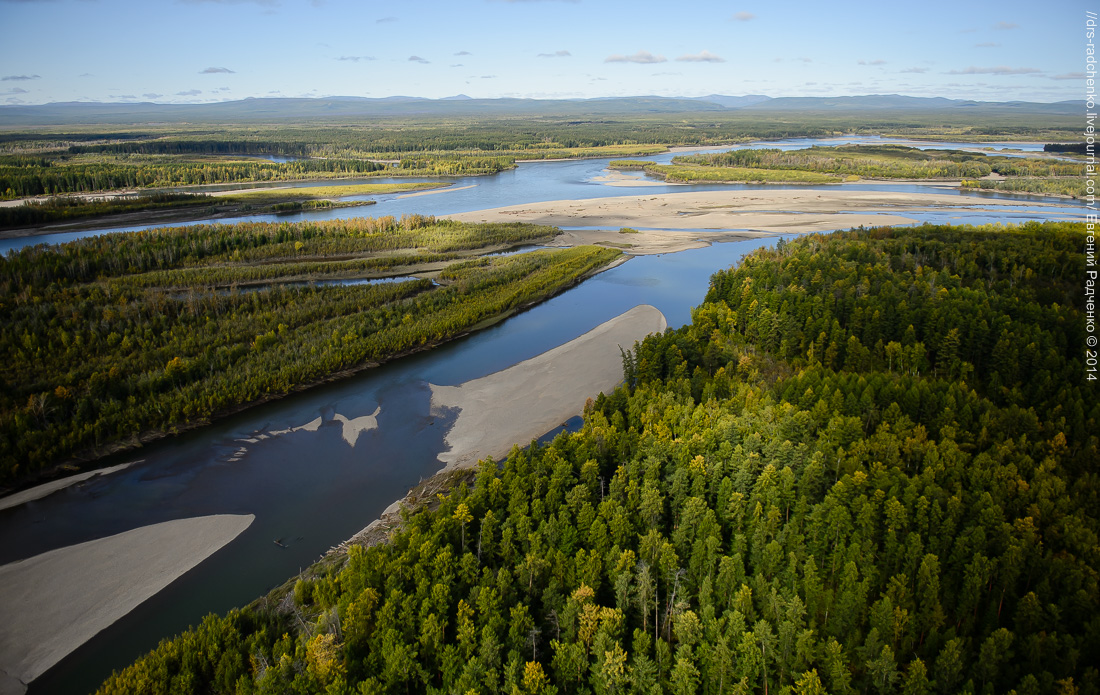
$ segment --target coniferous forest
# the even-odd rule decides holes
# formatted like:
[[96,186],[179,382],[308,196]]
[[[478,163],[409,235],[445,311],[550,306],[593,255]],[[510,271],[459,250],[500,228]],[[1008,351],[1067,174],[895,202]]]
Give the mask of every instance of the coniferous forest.
[[[5,328],[0,344],[0,485],[22,480],[67,459],[97,456],[190,426],[343,373],[432,346],[556,293],[619,256],[620,251],[595,247],[549,250],[480,259],[473,256],[551,238],[555,229],[525,224],[472,225],[415,216],[308,223],[241,223],[103,235],[58,246],[34,246],[0,258],[0,317]],[[358,284],[385,277],[405,276],[401,282]],[[436,280],[406,274],[434,269]]]
[[1100,571],[1097,390],[1086,369],[1081,287],[1083,224],[1034,223],[1023,226],[879,228],[805,237],[756,254],[715,277],[689,325],[640,342],[624,356],[625,385],[587,405],[584,429],[511,454],[501,466],[489,460],[419,508],[383,543],[330,558],[254,605],[204,622],[111,678],[101,692],[342,693],[943,693],[1100,693]]

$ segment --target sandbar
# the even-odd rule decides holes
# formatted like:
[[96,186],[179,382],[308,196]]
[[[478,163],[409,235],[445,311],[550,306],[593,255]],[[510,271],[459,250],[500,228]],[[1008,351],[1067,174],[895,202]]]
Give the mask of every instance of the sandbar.
[[667,326],[665,316],[653,306],[639,305],[566,343],[501,371],[455,386],[431,385],[432,413],[439,414],[458,407],[459,413],[445,440],[451,449],[438,455],[446,470],[475,466],[484,457],[504,458],[515,444],[525,445],[582,412],[586,398],[610,392],[623,380],[621,347],[627,350],[648,334],[663,331]]
[[[524,222],[569,228],[584,227],[592,230],[566,230],[573,235],[568,243],[601,243],[593,240],[593,231],[630,227],[640,229],[641,235],[624,235],[613,244],[623,249],[627,245],[646,246],[647,228],[662,230],[691,230],[707,233],[703,239],[723,241],[708,232],[736,232],[743,237],[781,233],[826,231],[859,226],[883,226],[914,223],[915,219],[905,216],[905,212],[920,212],[947,208],[980,211],[1020,205],[1018,200],[975,199],[935,192],[908,192],[845,189],[839,186],[831,189],[738,189],[727,191],[699,191],[542,202],[450,215],[451,219],[467,222]],[[1050,203],[1028,202],[1029,206],[1044,207]],[[701,237],[697,235],[684,240],[694,243]]]
[[0,498],[0,511],[20,505],[27,502],[43,498],[57,491],[97,476],[110,474],[129,467],[138,461],[85,472],[62,478],[52,481]]
[[0,692],[20,692],[21,685],[32,681],[71,652],[238,536],[254,521],[254,515],[214,515],[157,523],[112,536],[54,550],[0,567]]

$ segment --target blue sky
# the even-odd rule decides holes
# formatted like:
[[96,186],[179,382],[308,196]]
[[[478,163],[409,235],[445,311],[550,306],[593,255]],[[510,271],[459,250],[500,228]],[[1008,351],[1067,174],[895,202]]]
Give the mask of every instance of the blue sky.
[[988,100],[1056,101],[1084,96],[1085,10],[1093,8],[1078,0],[978,2],[742,2],[615,0],[358,0],[0,0],[0,104],[35,104],[62,101],[112,101],[201,102],[269,96],[444,96],[556,98],[645,95],[680,96],[763,94],[770,96],[829,96],[890,93]]

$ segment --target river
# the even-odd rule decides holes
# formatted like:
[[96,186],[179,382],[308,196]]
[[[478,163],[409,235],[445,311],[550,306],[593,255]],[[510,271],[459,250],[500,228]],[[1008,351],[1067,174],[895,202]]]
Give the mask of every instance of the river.
[[[735,265],[744,254],[777,241],[774,237],[727,243],[671,254],[636,257],[494,327],[421,354],[263,406],[106,462],[133,465],[0,513],[0,564],[157,522],[209,514],[255,514],[255,523],[227,546],[67,657],[31,685],[31,693],[90,692],[112,671],[208,614],[248,603],[309,565],[330,547],[354,535],[417,482],[435,473],[449,419],[431,416],[428,384],[452,385],[489,374],[562,344],[642,302],[659,308],[673,328],[690,321],[690,308],[701,301],[713,271]],[[439,215],[528,202],[712,188],[728,190],[728,186],[609,187],[592,180],[603,174],[608,160],[527,163],[496,176],[458,179],[454,191],[412,197],[386,196],[364,211],[371,216],[416,212]],[[906,215],[926,221],[976,223],[1041,219],[1050,211],[1021,204],[996,213],[958,209]],[[342,423],[379,410],[376,430],[351,434]],[[258,216],[250,219],[298,220],[348,216],[348,209],[287,216]],[[1078,214],[1082,208],[1066,204],[1060,210]],[[39,243],[48,239],[37,237],[12,242]],[[963,206],[976,201],[960,196]]]

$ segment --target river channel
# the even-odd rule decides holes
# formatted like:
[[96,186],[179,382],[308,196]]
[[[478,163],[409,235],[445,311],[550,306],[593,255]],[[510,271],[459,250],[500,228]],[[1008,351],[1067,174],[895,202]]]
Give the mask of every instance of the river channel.
[[[158,522],[210,514],[255,514],[254,523],[232,542],[73,653],[30,685],[30,693],[91,692],[108,674],[204,616],[247,603],[298,573],[331,547],[355,534],[419,481],[437,472],[450,419],[431,415],[429,384],[450,385],[491,374],[570,340],[641,303],[660,308],[673,328],[690,321],[690,308],[702,301],[712,272],[737,264],[743,255],[777,240],[772,237],[725,243],[677,253],[634,258],[496,326],[432,350],[244,412],[210,426],[163,441],[105,463],[133,465],[0,512],[0,564]],[[294,221],[364,214],[372,216],[414,213],[441,215],[530,202],[709,189],[729,190],[731,186],[606,186],[594,180],[606,173],[607,160],[526,163],[496,176],[456,179],[452,191],[416,196],[381,196],[376,206],[299,214],[243,218]],[[983,223],[1043,219],[1052,211],[1079,215],[1083,208],[1063,202],[1058,209],[1033,207],[1024,202],[997,212],[967,210],[982,199],[960,195],[960,208],[905,214],[923,221]],[[2,250],[33,243],[66,241],[62,235],[8,240]],[[377,412],[377,428],[358,432],[345,422]],[[801,147],[838,142],[799,140],[777,144]]]

